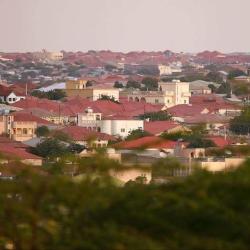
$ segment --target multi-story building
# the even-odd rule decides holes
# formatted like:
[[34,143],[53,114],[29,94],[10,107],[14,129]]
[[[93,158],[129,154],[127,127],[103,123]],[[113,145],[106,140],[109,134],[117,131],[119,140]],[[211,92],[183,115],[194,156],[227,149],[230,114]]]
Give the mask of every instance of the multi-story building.
[[87,89],[87,81],[85,80],[72,80],[66,82],[66,89],[65,89],[67,96],[80,96],[95,101],[101,98],[103,97],[101,96],[106,96],[112,98],[114,98],[114,100],[119,101],[119,89],[114,88],[94,87],[88,87]]
[[100,131],[99,124],[99,122],[102,118],[102,114],[100,113],[95,113],[92,108],[88,107],[85,111],[85,113],[82,113],[78,114],[77,118],[77,122],[78,126],[88,128],[88,129]]
[[104,119],[102,119],[102,117],[101,113],[94,113],[92,109],[88,108],[89,109],[86,109],[85,113],[78,114],[78,121],[77,125],[88,129],[91,130],[103,133],[110,135],[122,137],[123,138],[127,136],[134,130],[140,129],[144,130],[144,122],[143,120],[139,120],[127,119],[123,117],[112,117]]
[[189,90],[189,83],[185,82],[181,82],[177,80],[175,80],[171,82],[159,82],[158,85],[159,91],[135,91],[129,94],[128,96],[128,100],[131,101],[144,102],[154,104],[160,104],[164,105],[168,107],[174,106],[180,104],[189,104],[189,98],[191,94]]

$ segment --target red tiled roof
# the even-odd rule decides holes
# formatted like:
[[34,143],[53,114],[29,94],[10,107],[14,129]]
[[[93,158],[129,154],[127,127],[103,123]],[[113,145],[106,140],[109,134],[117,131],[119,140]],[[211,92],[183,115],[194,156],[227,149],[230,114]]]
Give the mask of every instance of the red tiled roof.
[[144,124],[144,130],[154,135],[156,135],[160,134],[164,132],[166,132],[171,129],[181,126],[181,125],[173,121],[148,121],[150,122],[145,121]]
[[128,141],[124,141],[120,143],[115,144],[114,147],[122,149],[138,149],[142,148],[153,149],[162,149],[160,148],[169,149],[174,149],[176,146],[178,142],[175,141],[165,140],[159,137],[153,136],[149,136],[141,138],[134,140]]
[[185,117],[184,122],[190,124],[210,123],[220,123],[225,124],[223,123],[228,123],[230,119],[231,118],[226,116],[214,114],[199,114],[191,117]]
[[204,94],[200,95],[192,95],[189,100],[191,104],[198,104],[205,103],[209,104],[214,103],[225,103],[225,99],[224,101],[223,97],[219,96],[215,94]]
[[207,108],[202,105],[181,104],[168,108],[167,111],[173,116],[182,117],[193,116],[199,114],[200,114]]
[[7,87],[2,85],[0,85],[0,96],[7,96],[11,94],[12,92],[15,93],[16,96],[24,96],[23,94],[18,91],[14,89],[13,90],[11,86]]
[[14,116],[14,121],[21,122],[36,122],[38,124],[48,125],[52,124],[52,123],[39,117],[33,115],[27,112],[23,111],[17,111],[19,112],[14,112],[10,114]]
[[73,140],[78,141],[84,141],[88,140],[92,138],[103,140],[114,140],[116,139],[112,136],[107,134],[94,131],[86,129],[87,128],[76,126],[69,126],[61,129],[59,130],[69,135]]
[[9,139],[5,137],[0,137],[0,154],[1,154],[7,157],[14,158],[23,159],[21,160],[28,159],[42,159],[41,157],[34,155],[26,151],[28,147],[20,142],[16,142]]
[[217,136],[210,136],[206,138],[214,142],[217,147],[221,147],[222,148],[233,143],[232,142],[230,139],[225,139],[225,137]]

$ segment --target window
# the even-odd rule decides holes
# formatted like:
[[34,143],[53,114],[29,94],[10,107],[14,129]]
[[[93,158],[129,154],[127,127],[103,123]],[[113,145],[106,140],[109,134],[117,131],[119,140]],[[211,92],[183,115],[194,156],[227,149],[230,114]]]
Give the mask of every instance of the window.
[[100,115],[96,115],[96,120],[100,120]]
[[23,134],[27,135],[28,133],[28,132],[27,128],[24,128],[23,130]]
[[157,99],[155,99],[155,103],[159,103],[159,100]]
[[188,101],[184,100],[184,104],[188,103],[186,102]]
[[8,101],[11,102],[12,100],[12,98],[8,98]]
[[125,128],[122,128],[121,131],[123,134],[125,132]]
[[14,101],[16,101],[16,98],[11,99]]

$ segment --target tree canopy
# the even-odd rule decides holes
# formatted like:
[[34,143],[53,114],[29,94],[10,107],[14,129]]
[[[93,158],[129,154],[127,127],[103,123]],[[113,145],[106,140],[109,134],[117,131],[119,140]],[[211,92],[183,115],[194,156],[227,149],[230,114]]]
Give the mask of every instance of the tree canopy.
[[230,130],[236,134],[240,134],[245,135],[250,133],[250,107],[247,107],[242,111],[240,116],[237,116],[230,121]]
[[14,181],[0,180],[0,249],[35,250],[54,249],[67,250],[71,249],[106,250],[132,249],[141,250],[184,250],[249,250],[250,220],[249,216],[250,206],[248,202],[250,189],[250,164],[248,160],[243,166],[236,170],[217,174],[212,174],[205,172],[199,172],[184,180],[161,185],[144,185],[139,181],[121,188],[113,185],[109,178],[91,180],[87,178],[79,182],[65,177],[33,174],[26,171],[17,176]]
[[151,121],[164,121],[169,120],[171,119],[171,115],[166,111],[161,111],[157,112],[150,112],[140,115],[139,118],[143,120],[148,119]]
[[39,98],[45,98],[51,100],[60,100],[66,97],[66,93],[63,90],[57,89],[53,90],[51,90],[47,92],[36,90],[32,91],[31,95]]

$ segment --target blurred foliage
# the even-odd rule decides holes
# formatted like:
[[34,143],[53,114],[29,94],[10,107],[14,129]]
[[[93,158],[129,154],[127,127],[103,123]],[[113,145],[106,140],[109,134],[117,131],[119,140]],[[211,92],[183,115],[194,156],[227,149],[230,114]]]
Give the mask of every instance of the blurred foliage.
[[186,250],[248,250],[250,242],[250,205],[249,201],[250,185],[250,163],[248,160],[242,167],[233,172],[214,174],[201,171],[184,180],[163,185],[143,185],[141,179],[131,185],[127,185],[123,188],[113,185],[109,178],[91,180],[87,178],[79,182],[72,181],[72,179],[60,176],[44,176],[26,171],[17,176],[14,181],[0,180],[0,249],[35,250],[77,250],[81,249],[92,250]]

